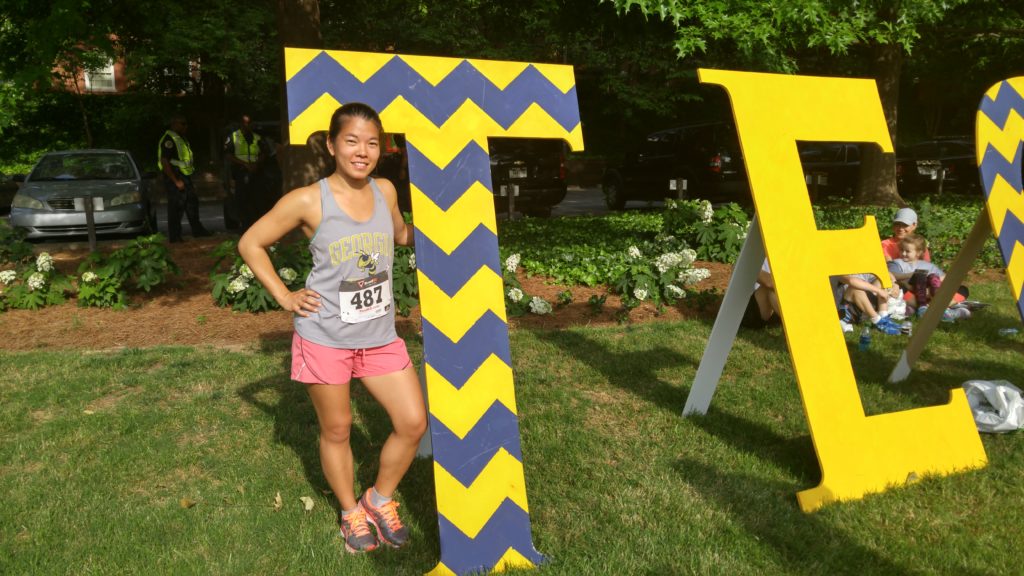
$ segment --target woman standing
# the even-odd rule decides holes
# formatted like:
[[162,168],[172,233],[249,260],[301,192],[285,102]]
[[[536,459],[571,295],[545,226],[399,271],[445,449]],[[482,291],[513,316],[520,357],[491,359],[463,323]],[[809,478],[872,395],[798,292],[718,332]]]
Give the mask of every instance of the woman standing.
[[[403,340],[396,335],[392,289],[393,244],[410,245],[413,240],[412,226],[405,223],[397,207],[395,187],[387,180],[370,178],[380,156],[383,127],[377,112],[365,104],[349,103],[336,110],[330,121],[328,149],[336,161],[333,174],[314,184],[291,191],[241,237],[238,248],[243,259],[282,308],[294,313],[291,378],[306,385],[319,419],[319,449],[323,471],[342,509],[340,525],[347,552],[365,552],[377,548],[379,540],[396,547],[404,545],[410,535],[398,516],[393,493],[414,458],[420,438],[426,430],[426,412],[417,374],[411,363]],[[388,413],[394,429],[382,448],[376,482],[357,499],[354,487],[353,456],[349,440],[351,423],[350,379],[357,377]],[[313,268],[303,289],[290,292],[273,268],[267,249],[297,227],[309,237]]]

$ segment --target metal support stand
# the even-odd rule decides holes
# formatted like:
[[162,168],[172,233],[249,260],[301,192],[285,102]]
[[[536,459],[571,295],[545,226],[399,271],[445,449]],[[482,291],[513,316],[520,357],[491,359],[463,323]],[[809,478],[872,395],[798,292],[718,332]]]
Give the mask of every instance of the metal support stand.
[[928,309],[912,336],[907,346],[887,380],[891,383],[901,382],[907,378],[930,337],[937,326],[945,309],[980,253],[986,241],[992,233],[991,224],[986,209],[982,208],[972,229],[933,299],[933,304]]

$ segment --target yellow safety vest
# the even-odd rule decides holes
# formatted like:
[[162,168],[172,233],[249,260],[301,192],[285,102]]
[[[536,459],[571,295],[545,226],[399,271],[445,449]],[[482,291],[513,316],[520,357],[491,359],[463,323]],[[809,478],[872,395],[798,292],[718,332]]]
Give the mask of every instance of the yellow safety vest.
[[236,130],[232,135],[232,140],[235,157],[247,163],[255,163],[259,158],[260,149],[259,145],[260,135],[253,133],[253,140],[251,144],[247,142],[241,130]]
[[168,129],[158,142],[158,169],[163,171],[162,158],[162,152],[160,145],[166,136],[170,136],[176,147],[178,158],[174,160],[169,160],[170,164],[179,169],[182,174],[188,176],[194,173],[192,152],[186,140],[176,133]]

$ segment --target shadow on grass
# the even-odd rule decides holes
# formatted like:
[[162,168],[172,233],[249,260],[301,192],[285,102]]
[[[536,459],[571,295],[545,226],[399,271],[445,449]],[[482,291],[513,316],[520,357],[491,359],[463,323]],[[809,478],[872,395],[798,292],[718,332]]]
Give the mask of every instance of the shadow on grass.
[[791,573],[814,574],[895,574],[908,575],[925,573],[908,566],[899,564],[852,539],[842,530],[817,514],[805,514],[798,509],[791,485],[786,482],[774,481],[745,474],[725,474],[721,469],[693,459],[682,458],[675,463],[674,468],[686,482],[730,516],[762,545],[771,546]]
[[746,419],[740,416],[712,407],[707,415],[697,415],[686,417],[694,424],[737,450],[775,464],[808,488],[817,485],[821,479],[820,469],[811,438],[807,435],[789,438],[783,437],[766,426]]
[[616,351],[578,331],[536,331],[537,338],[562,348],[566,353],[578,361],[599,371],[606,376],[609,383],[635,395],[663,409],[673,412],[681,412],[689,389],[660,379],[657,372],[666,369],[677,369],[687,366],[695,368],[699,358],[686,356],[673,349],[661,346],[639,351],[629,350]]
[[[306,480],[318,492],[331,489],[321,469],[318,444],[319,428],[315,411],[304,384],[289,380],[291,354],[283,353],[279,374],[245,385],[238,393],[241,399],[273,418],[274,428],[273,441],[288,447],[299,457]],[[400,484],[400,501],[405,508],[402,515],[415,537],[408,551],[420,558],[424,571],[434,567],[439,558],[437,515],[434,494],[432,459],[416,459]],[[392,429],[388,415],[361,384],[354,384],[351,393],[354,422],[351,430],[350,441],[356,467],[355,489],[360,491],[373,485],[376,477],[380,450]],[[400,571],[409,569],[410,557],[404,549],[402,553],[374,553],[373,558],[383,569]],[[290,340],[269,339],[260,341],[260,350],[265,353],[280,354],[290,349]],[[331,505],[340,513],[336,498],[329,497]]]

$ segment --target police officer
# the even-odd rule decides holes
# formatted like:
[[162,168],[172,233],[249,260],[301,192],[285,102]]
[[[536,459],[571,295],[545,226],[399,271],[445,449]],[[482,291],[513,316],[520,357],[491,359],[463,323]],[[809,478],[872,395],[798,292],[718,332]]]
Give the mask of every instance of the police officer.
[[170,119],[169,128],[160,139],[158,147],[159,168],[162,172],[167,199],[168,213],[168,233],[170,242],[182,242],[181,222],[182,210],[187,218],[194,237],[208,236],[210,234],[203,226],[199,219],[198,200],[191,178],[194,171],[193,155],[185,136],[187,132],[187,123],[183,115],[177,114]]
[[252,131],[251,118],[247,115],[242,115],[240,128],[232,133],[225,143],[224,150],[231,163],[231,169],[235,192],[235,203],[238,208],[243,231],[262,215],[264,203],[263,184],[260,177],[260,165],[266,158],[265,143],[261,137]]

